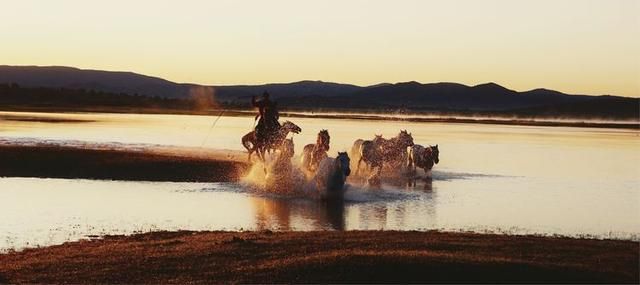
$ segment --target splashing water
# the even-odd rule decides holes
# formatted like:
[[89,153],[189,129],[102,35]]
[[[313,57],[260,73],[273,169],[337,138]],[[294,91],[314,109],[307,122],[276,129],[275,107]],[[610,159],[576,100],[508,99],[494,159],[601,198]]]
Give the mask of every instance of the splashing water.
[[[274,196],[280,198],[304,198],[317,200],[324,196],[327,192],[322,185],[326,188],[327,183],[318,183],[316,174],[308,171],[301,163],[299,157],[286,160],[284,164],[276,158],[267,157],[266,163],[259,161],[253,163],[250,169],[244,177],[242,177],[240,183],[250,192],[261,195]],[[372,183],[366,174],[365,177],[351,177],[342,189],[344,194],[343,199],[345,202],[356,203],[410,199],[417,194],[405,191],[393,185],[387,185],[384,183]],[[394,178],[399,178],[396,174]]]
[[[246,175],[241,178],[241,183],[252,191],[291,197],[306,197],[315,198],[319,197],[319,189],[316,188],[312,178],[298,163],[292,163],[290,159],[284,166],[277,161],[267,159],[266,163],[260,162],[254,162]],[[291,159],[294,161],[298,161],[298,159]]]

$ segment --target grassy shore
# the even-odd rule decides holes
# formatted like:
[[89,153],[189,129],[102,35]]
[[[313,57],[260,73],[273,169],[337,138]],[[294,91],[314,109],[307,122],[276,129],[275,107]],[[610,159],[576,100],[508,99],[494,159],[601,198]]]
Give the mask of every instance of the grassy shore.
[[639,242],[461,233],[373,231],[350,231],[346,232],[162,232],[125,236],[115,236],[97,240],[73,242],[60,245],[0,255],[0,281],[15,283],[253,283],[345,282],[384,283],[428,282],[591,283],[639,283]]
[[76,178],[146,181],[174,181],[178,182],[189,181],[207,182],[236,181],[248,167],[246,163],[246,154],[240,152],[163,147],[133,150],[129,149],[106,149],[96,145],[88,145],[81,147],[75,147],[56,145],[38,145],[0,144],[0,176],[17,177]]

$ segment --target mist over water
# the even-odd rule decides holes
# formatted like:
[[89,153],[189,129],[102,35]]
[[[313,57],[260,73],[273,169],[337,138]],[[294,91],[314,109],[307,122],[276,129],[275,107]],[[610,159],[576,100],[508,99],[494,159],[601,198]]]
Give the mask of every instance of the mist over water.
[[[344,202],[328,203],[304,193],[310,192],[303,173],[291,173],[293,192],[283,191],[279,186],[267,191],[263,167],[257,166],[242,181],[235,183],[174,183],[24,178],[0,177],[0,217],[0,250],[54,244],[95,235],[124,234],[154,230],[337,230],[370,229],[426,230],[431,229],[489,231],[517,234],[554,234],[608,238],[639,239],[640,226],[640,131],[630,130],[466,124],[428,123],[302,118],[281,118],[294,122],[302,128],[302,134],[293,136],[296,154],[300,154],[305,144],[314,142],[318,130],[328,129],[331,136],[330,156],[335,157],[338,151],[348,151],[355,138],[371,139],[376,132],[390,138],[404,128],[412,133],[415,142],[422,145],[439,144],[440,162],[429,175],[432,179],[417,179],[415,187],[402,178],[385,178],[380,186],[369,185],[361,178],[349,177]],[[118,148],[145,148],[159,146],[173,146],[241,150],[240,137],[252,128],[253,117],[222,117],[212,129],[212,116],[106,114],[29,114],[34,116],[83,120],[75,123],[52,123],[33,121],[0,120],[0,144],[42,144],[80,146],[87,144]],[[299,159],[296,155],[292,161],[295,166]]]

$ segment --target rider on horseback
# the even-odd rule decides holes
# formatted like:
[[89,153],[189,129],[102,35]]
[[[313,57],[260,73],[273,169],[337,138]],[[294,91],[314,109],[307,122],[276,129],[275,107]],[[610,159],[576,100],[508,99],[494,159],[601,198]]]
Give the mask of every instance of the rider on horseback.
[[258,123],[255,129],[257,139],[263,141],[270,137],[281,127],[279,121],[278,123],[279,115],[277,108],[277,103],[270,100],[269,97],[269,93],[265,91],[263,95],[261,100],[256,100],[255,96],[252,97],[252,106],[257,107],[259,111],[259,115],[256,115],[256,120],[259,117]]

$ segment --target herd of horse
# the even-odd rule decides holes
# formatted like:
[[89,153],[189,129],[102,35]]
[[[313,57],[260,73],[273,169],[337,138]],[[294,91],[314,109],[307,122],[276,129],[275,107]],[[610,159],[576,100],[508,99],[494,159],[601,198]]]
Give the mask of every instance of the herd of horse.
[[[352,161],[356,169],[355,176],[361,175],[361,166],[364,162],[369,179],[379,179],[384,167],[391,169],[397,172],[415,176],[417,168],[422,168],[425,172],[431,170],[439,161],[439,154],[438,145],[432,146],[424,146],[414,143],[411,133],[405,130],[401,130],[398,135],[387,140],[381,135],[374,135],[372,140],[356,139],[348,154],[340,151],[335,158],[329,157],[328,153],[330,149],[330,136],[328,130],[320,130],[314,143],[305,145],[300,158],[300,165],[308,173],[312,174],[319,186],[339,192],[343,190],[346,179],[351,173]],[[267,153],[277,153],[275,163],[281,171],[288,171],[291,166],[290,162],[294,155],[293,139],[286,139],[290,133],[299,134],[302,130],[298,125],[286,120],[277,131],[267,139],[257,139],[255,131],[250,132],[242,137],[242,145],[247,149],[249,163],[254,153],[264,164]]]

